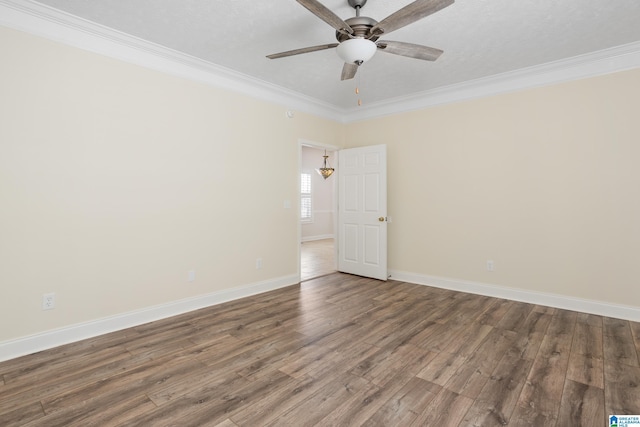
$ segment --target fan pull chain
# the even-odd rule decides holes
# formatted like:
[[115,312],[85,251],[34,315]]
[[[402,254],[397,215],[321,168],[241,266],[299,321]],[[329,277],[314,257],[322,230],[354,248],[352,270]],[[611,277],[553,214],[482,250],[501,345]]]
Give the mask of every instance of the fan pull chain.
[[[358,95],[359,95],[360,91],[359,89],[360,81],[360,74],[362,73],[359,73],[356,77],[357,80],[355,90],[355,94]],[[358,97],[357,104],[359,106],[363,105],[362,104],[360,97]]]

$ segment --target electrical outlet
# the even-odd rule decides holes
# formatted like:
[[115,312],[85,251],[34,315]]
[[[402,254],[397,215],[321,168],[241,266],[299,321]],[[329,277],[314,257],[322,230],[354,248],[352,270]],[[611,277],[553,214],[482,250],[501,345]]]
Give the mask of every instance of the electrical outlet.
[[257,258],[256,261],[256,269],[261,269],[262,267],[262,258]]
[[42,295],[42,310],[50,310],[55,308],[55,293],[48,293]]
[[196,275],[196,271],[194,270],[189,270],[188,273],[188,281],[191,282],[195,281]]
[[493,272],[494,270],[494,261],[492,260],[487,260],[486,263],[486,270],[490,272]]

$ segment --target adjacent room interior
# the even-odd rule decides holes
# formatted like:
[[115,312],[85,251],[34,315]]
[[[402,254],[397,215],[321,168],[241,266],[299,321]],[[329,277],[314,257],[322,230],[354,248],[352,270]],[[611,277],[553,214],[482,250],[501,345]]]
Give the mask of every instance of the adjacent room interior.
[[301,145],[301,194],[300,198],[301,214],[300,218],[301,224],[301,263],[300,268],[302,281],[318,277],[335,272],[337,268],[335,254],[335,240],[336,226],[335,217],[337,213],[335,197],[337,174],[333,172],[326,179],[318,172],[318,168],[325,167],[324,156],[327,156],[326,169],[335,169],[335,151],[306,145]]
[[[336,55],[335,31],[294,1],[226,6],[210,5],[182,20],[169,1],[149,12],[149,22],[175,22],[151,42],[134,30],[146,28],[144,16],[115,12],[135,4],[111,2],[0,0],[0,425],[293,425],[607,425],[610,415],[640,414],[640,195],[640,34],[638,1],[594,2],[589,7],[573,2],[521,2],[527,20],[505,2],[498,2],[515,18],[500,26],[502,14],[485,12],[482,19],[448,25],[454,17],[477,16],[488,3],[458,1],[423,21],[392,35],[403,41],[431,40],[446,53],[434,63],[387,54],[401,45],[379,44],[371,61],[352,67]],[[387,146],[386,211],[379,216],[387,232],[387,282],[337,272],[339,152],[377,145]],[[190,51],[171,44],[183,31],[212,29],[203,18],[244,30],[235,37],[212,36]],[[267,59],[266,54],[314,45],[325,47],[309,59]],[[363,12],[386,17],[402,5],[371,0]],[[523,36],[512,43],[494,44],[495,28]],[[325,180],[317,172],[326,149],[335,174]],[[346,2],[322,2],[345,18],[356,14]],[[512,59],[510,70],[493,68],[502,56]],[[538,24],[562,29],[563,35],[539,30]],[[304,199],[310,194],[308,217],[303,219]],[[238,25],[234,18],[246,17],[255,25]],[[432,28],[458,32],[441,38]],[[302,186],[302,174],[309,174],[309,193]],[[197,57],[202,45],[212,57]],[[358,72],[341,81],[339,72]],[[275,29],[262,21],[281,22]]]

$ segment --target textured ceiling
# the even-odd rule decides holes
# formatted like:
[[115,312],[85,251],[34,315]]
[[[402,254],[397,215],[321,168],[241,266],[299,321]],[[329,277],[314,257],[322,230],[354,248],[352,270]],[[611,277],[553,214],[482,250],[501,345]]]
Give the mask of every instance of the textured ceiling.
[[[446,9],[381,38],[422,44],[442,49],[445,53],[435,62],[419,61],[378,51],[372,60],[361,66],[355,81],[340,82],[342,63],[333,49],[274,60],[264,58],[268,54],[309,46],[335,42],[334,30],[293,0],[247,2],[234,0],[39,0],[43,4],[85,19],[202,59],[238,72],[294,91],[340,108],[352,108],[358,102],[353,90],[357,81],[363,103],[374,103],[497,74],[559,60],[640,40],[640,0],[458,0]],[[369,0],[361,14],[380,20],[412,1],[408,0]],[[355,15],[345,0],[322,0],[324,4],[344,20]]]

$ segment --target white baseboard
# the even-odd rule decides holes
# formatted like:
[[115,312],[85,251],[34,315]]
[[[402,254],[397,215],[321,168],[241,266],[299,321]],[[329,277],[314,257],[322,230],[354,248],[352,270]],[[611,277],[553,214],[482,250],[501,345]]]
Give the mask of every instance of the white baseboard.
[[336,237],[332,234],[324,234],[326,235],[322,235],[310,236],[301,238],[301,241],[304,242],[314,241],[328,239],[333,239]]
[[510,288],[501,286],[432,276],[400,271],[389,271],[390,277],[394,280],[463,292],[518,301],[528,303],[581,312],[634,321],[640,321],[640,307],[628,306],[579,298],[556,294],[538,292],[527,290]]
[[[89,338],[177,315],[226,302],[266,292],[298,283],[298,275],[292,275],[231,289],[216,292],[105,318],[40,333],[0,343],[0,361],[7,360]],[[633,321],[640,321],[640,307],[627,306],[546,293],[511,288],[487,284],[392,270],[390,274],[391,279],[417,284],[541,305]]]
[[139,325],[245,297],[262,293],[299,283],[298,275],[292,275],[243,286],[185,299],[109,317],[95,320],[11,340],[0,343],[0,362],[66,344]]

